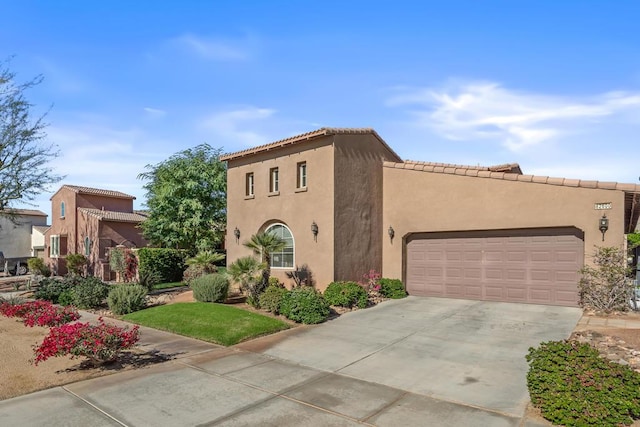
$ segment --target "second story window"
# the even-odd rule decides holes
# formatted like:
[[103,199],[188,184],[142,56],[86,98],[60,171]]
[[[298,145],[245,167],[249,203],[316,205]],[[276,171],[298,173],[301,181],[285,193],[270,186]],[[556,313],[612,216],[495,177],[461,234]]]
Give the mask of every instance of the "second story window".
[[245,194],[247,197],[254,196],[254,174],[252,173],[248,173],[246,174],[245,183]]
[[307,171],[306,162],[301,162],[297,164],[297,188],[299,189],[308,187],[307,186]]
[[60,209],[60,217],[63,218],[65,217],[65,203],[63,202],[61,202]]
[[275,168],[271,168],[270,171],[270,183],[269,190],[271,193],[275,193],[279,192],[279,172],[277,167]]

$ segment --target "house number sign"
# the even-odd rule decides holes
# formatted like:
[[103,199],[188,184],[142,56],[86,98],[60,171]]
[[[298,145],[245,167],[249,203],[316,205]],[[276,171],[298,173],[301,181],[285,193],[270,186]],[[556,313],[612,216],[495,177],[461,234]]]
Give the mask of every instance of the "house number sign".
[[607,202],[605,203],[594,203],[596,204],[594,206],[595,210],[608,210],[612,208],[612,204],[611,202]]

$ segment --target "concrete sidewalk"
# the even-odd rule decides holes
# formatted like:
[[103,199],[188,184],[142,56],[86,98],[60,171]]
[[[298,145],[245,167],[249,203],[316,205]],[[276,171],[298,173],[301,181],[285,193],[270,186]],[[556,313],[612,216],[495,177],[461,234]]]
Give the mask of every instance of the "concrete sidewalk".
[[[350,313],[322,325],[297,328],[228,348],[147,328],[141,328],[141,351],[171,357],[170,361],[50,389],[0,402],[0,424],[32,426],[176,426],[199,425],[335,426],[368,425],[542,426],[549,424],[539,418],[529,419],[521,404],[521,351],[510,347],[522,347],[550,335],[562,335],[578,321],[573,312],[558,308],[423,298],[408,298],[404,300],[387,302],[375,308]],[[497,370],[514,369],[514,377],[499,375],[497,383],[491,368],[482,358],[499,356]],[[449,375],[449,366],[468,379],[460,383]],[[492,336],[496,338],[491,344],[497,352],[487,353],[485,342]],[[83,320],[97,321],[97,316],[84,312]],[[488,405],[500,395],[500,405]]]

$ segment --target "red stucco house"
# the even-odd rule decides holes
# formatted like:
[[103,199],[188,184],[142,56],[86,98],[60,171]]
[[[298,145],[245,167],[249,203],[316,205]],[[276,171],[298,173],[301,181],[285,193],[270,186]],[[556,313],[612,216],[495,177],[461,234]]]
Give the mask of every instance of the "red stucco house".
[[127,247],[145,247],[147,243],[142,236],[142,231],[139,226],[147,217],[133,210],[133,196],[117,191],[70,185],[64,185],[51,197],[52,207],[52,224],[45,236],[46,253],[46,261],[54,273],[60,275],[67,272],[65,259],[67,255],[77,253],[85,255],[89,259],[88,273],[109,281],[111,274],[107,258],[108,248],[123,245]]

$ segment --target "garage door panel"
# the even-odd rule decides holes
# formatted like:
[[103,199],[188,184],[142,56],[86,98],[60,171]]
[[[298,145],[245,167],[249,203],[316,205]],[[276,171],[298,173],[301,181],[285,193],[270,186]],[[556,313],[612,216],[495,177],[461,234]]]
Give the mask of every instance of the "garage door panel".
[[576,306],[578,302],[577,284],[579,277],[578,270],[582,267],[584,256],[584,244],[578,229],[536,229],[532,230],[500,230],[485,232],[445,233],[446,237],[423,235],[407,242],[407,289],[410,294],[499,301],[507,301]]
[[527,289],[519,286],[507,285],[506,290],[506,299],[510,301],[517,301],[522,302],[526,301],[527,297]]
[[504,291],[503,287],[487,285],[485,287],[485,295],[486,299],[497,300],[503,300],[504,296]]
[[526,262],[527,258],[527,254],[525,251],[519,250],[515,250],[507,252],[507,262]]

